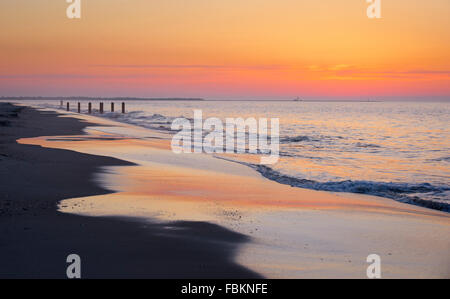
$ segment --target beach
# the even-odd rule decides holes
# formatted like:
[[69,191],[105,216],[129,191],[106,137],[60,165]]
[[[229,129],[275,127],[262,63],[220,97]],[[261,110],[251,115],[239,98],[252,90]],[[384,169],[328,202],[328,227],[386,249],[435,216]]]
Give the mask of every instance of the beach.
[[245,278],[257,278],[261,276],[235,263],[232,258],[238,246],[248,241],[247,237],[208,223],[180,222],[169,224],[183,230],[183,236],[167,230],[164,224],[142,223],[131,218],[123,219],[108,217],[86,217],[57,212],[57,202],[67,198],[111,193],[91,181],[92,176],[100,167],[108,165],[131,165],[130,163],[112,158],[82,154],[73,151],[59,150],[18,144],[14,141],[19,138],[47,135],[71,135],[82,134],[82,129],[90,124],[71,118],[58,118],[56,113],[43,113],[27,108],[13,108],[6,104],[1,104],[2,121],[7,121],[7,125],[1,127],[1,199],[0,278],[66,278],[66,259],[69,254],[76,253],[83,257],[83,278]]
[[229,161],[229,157],[208,155],[176,155],[170,150],[169,143],[150,130],[87,115],[1,104],[1,162],[1,259],[0,276],[6,278],[65,278],[66,256],[73,253],[82,256],[83,278],[366,278],[367,256],[377,253],[382,259],[383,278],[450,278],[450,218],[448,213],[403,203],[377,196],[309,190],[282,184],[264,177],[258,171],[240,163]]

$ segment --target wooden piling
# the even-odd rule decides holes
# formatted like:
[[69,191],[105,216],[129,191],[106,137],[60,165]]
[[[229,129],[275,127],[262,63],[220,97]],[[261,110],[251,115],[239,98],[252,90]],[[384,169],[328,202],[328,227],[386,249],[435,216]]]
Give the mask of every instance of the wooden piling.
[[103,107],[104,109],[104,105],[101,101],[100,106],[100,113],[103,114],[103,109],[104,111]]
[[92,103],[89,102],[88,105],[88,113],[91,114],[92,112]]
[[78,102],[78,113],[81,113],[81,104],[82,103]]
[[111,112],[114,112],[114,103],[111,103]]
[[70,105],[68,101],[67,104],[66,110],[69,111],[70,109]]
[[122,102],[122,113],[125,113],[125,102]]
[[61,99],[60,104],[60,108],[64,107],[63,106],[63,101]]

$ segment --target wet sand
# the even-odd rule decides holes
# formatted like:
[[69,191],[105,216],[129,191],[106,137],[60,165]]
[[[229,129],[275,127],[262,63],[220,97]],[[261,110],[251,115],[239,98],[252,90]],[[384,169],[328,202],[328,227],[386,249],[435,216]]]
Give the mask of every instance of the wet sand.
[[[366,278],[366,259],[369,254],[378,254],[382,257],[383,278],[413,278],[450,277],[450,214],[376,197],[341,193],[337,194],[294,188],[268,180],[247,166],[206,155],[175,155],[169,149],[168,140],[160,139],[154,132],[141,128],[83,115],[72,115],[86,121],[96,122],[98,126],[85,129],[89,135],[45,137],[20,139],[18,143],[70,150],[93,155],[105,155],[134,163],[134,166],[108,166],[95,176],[96,182],[106,189],[118,192],[113,194],[90,196],[76,196],[62,202],[59,207],[61,211],[101,219],[105,217],[131,217],[143,226],[160,226],[181,236],[186,233],[178,227],[167,223],[202,223],[198,228],[212,225],[238,236],[241,243],[224,251],[232,254],[228,257],[253,272],[267,277],[282,278]],[[216,237],[216,232],[199,237],[205,242]],[[128,138],[120,133],[127,132]]]
[[47,148],[35,145],[17,144],[16,139],[40,136],[63,136],[83,134],[83,128],[94,125],[74,118],[60,117],[55,112],[39,112],[30,108],[13,107],[4,103],[0,104],[0,278],[66,278],[66,256],[74,253],[81,256],[82,278],[257,278],[262,276],[234,262],[239,246],[249,241],[249,237],[211,223],[195,221],[146,222],[130,217],[89,217],[59,212],[57,206],[62,199],[111,194],[111,190],[99,186],[93,179],[94,174],[102,172],[103,167],[134,165],[129,162],[100,155],[92,155],[68,150]]

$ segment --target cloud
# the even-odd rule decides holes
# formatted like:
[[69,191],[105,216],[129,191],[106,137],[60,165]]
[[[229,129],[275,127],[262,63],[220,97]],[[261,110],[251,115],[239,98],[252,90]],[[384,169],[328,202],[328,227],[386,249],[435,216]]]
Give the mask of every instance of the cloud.
[[367,74],[388,75],[427,75],[431,74],[442,75],[450,75],[450,70],[416,70],[394,71],[379,71],[363,70],[359,70],[352,69],[348,70],[339,70],[339,73],[354,74]]
[[89,65],[89,67],[98,68],[110,68],[133,69],[232,69],[240,69],[263,70],[272,70],[285,68],[280,65],[217,65],[195,64],[97,64],[95,65]]
[[316,72],[333,73],[336,75],[341,75],[350,76],[354,75],[363,76],[386,76],[399,77],[403,76],[426,75],[450,75],[450,70],[431,70],[423,69],[401,70],[377,70],[365,68],[359,68],[355,66],[346,64],[336,64],[338,65],[325,66],[311,65],[307,67],[307,70]]
[[5,79],[53,79],[57,80],[72,79],[126,79],[158,77],[158,74],[115,74],[111,75],[107,74],[89,74],[71,73],[73,74],[67,73],[35,73],[33,74],[0,74],[0,80]]

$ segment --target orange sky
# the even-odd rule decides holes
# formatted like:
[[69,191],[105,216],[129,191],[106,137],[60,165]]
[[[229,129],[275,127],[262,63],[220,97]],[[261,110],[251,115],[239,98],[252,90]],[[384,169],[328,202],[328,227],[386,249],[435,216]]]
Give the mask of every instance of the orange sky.
[[165,97],[201,97],[219,99],[288,99],[298,96],[306,98],[334,98],[439,97],[450,98],[450,0],[382,0],[382,19],[368,19],[366,15],[366,0],[191,0],[187,1],[175,0],[154,1],[150,0],[82,0],[82,18],[78,20],[67,19],[65,11],[68,5],[65,0],[1,0],[0,5],[0,95],[62,95]]

